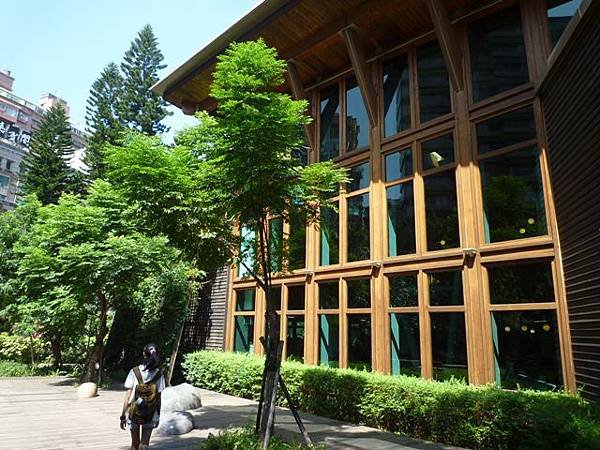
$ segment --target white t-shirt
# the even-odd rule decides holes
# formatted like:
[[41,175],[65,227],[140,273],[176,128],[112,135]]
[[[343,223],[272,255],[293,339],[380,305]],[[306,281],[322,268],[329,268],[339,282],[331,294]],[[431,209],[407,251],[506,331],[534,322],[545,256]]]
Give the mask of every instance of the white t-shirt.
[[[131,389],[132,390],[129,402],[130,403],[134,402],[135,392],[135,386],[139,383],[132,368],[131,368],[123,386],[127,389]],[[151,381],[155,376],[159,370],[158,368],[150,371],[146,370],[145,369],[144,365],[139,365],[139,367],[144,383]],[[161,375],[156,383],[157,388],[157,392],[160,393],[164,390],[165,386],[165,381],[163,375]]]

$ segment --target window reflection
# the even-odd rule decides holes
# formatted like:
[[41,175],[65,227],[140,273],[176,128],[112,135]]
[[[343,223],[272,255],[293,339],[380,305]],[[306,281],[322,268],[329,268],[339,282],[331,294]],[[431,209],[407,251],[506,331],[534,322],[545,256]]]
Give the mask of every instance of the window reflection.
[[335,309],[339,308],[339,285],[337,281],[334,282],[318,283],[319,307],[321,309]]
[[338,85],[337,84],[321,91],[320,114],[320,161],[324,161],[332,159],[339,156],[339,146],[340,116],[339,93]]
[[339,213],[331,208],[321,208],[321,212],[319,225],[320,229],[320,265],[325,266],[339,263]]
[[442,272],[434,272],[428,273],[429,291],[429,300],[430,306],[446,306],[463,305],[462,271],[444,271]]
[[479,123],[476,126],[478,154],[482,154],[528,140],[536,138],[535,121],[533,110],[531,106],[494,117]]
[[411,274],[407,275],[388,275],[389,285],[390,307],[414,307],[418,306],[418,299],[417,276],[416,274]]
[[490,299],[492,304],[510,304],[544,302],[554,302],[554,295],[552,273],[550,261],[532,262],[531,263],[491,266],[487,268],[490,288]]
[[553,47],[555,46],[566,28],[568,23],[581,3],[581,0],[546,0],[548,21],[551,42]]
[[359,165],[351,167],[349,171],[349,175],[350,181],[347,188],[349,192],[362,189],[369,187],[370,181],[370,162],[366,162]]
[[417,51],[417,67],[418,79],[419,99],[420,121],[423,123],[435,118],[451,112],[450,94],[448,74],[439,44],[436,40],[421,47]]
[[370,128],[365,106],[359,87],[355,78],[346,79],[346,151],[350,152],[354,150],[369,146],[369,132]]
[[410,128],[410,100],[409,77],[409,71],[407,55],[403,55],[391,61],[384,63],[383,68],[384,111],[384,133],[385,137],[391,136],[403,130]]
[[390,313],[391,339],[391,372],[396,375],[399,374],[413,376],[421,376],[420,347],[419,318],[418,314],[400,314]]
[[235,319],[234,352],[251,352],[253,347],[254,323],[254,316],[236,316]]
[[349,314],[347,319],[348,325],[348,368],[360,370],[371,370],[371,316],[368,314]]
[[339,319],[338,315],[319,315],[319,364],[322,365],[332,367],[339,367]]
[[440,167],[454,161],[454,153],[453,134],[449,134],[430,140],[426,141],[421,144],[421,149],[423,169],[425,170]]
[[486,159],[480,162],[480,170],[482,183],[484,206],[484,219],[486,242],[495,242],[543,235],[547,233],[543,190],[539,162],[539,151],[536,147],[533,147]]
[[559,345],[559,338],[555,310],[543,311],[528,311],[492,312],[492,333],[494,349],[495,374],[496,382],[505,388],[515,388],[519,386],[528,388],[552,390],[562,387],[562,372]]
[[430,313],[431,327],[432,353],[433,371],[433,378],[437,380],[445,380],[453,378],[468,380],[465,324],[463,312],[453,312],[451,313]]
[[293,285],[288,287],[288,301],[287,310],[305,310],[305,285]]
[[370,259],[370,237],[369,214],[369,194],[367,193],[347,199],[348,219],[347,248],[347,257],[348,261],[358,261]]
[[369,308],[371,305],[370,279],[351,279],[347,280],[347,294],[348,298],[347,305],[348,308]]
[[460,243],[459,237],[455,175],[453,171],[446,171],[441,173],[428,176],[424,178],[425,190],[426,223],[427,241],[427,250],[437,250],[458,247]]
[[305,268],[306,248],[306,222],[304,216],[295,214],[290,217],[289,253],[289,270],[295,270]]
[[412,156],[412,151],[409,149],[402,150],[385,155],[385,181],[388,182],[406,177],[411,176],[413,171]]
[[255,289],[247,289],[243,290],[236,290],[236,311],[254,311],[255,307]]
[[473,100],[477,102],[489,97],[518,86],[529,81],[527,61],[520,14],[519,4],[490,17],[486,17],[470,26],[468,32],[470,52],[472,86],[473,90]]
[[269,237],[271,272],[282,272],[282,266],[284,250],[283,231],[283,219],[280,217],[269,220]]
[[396,256],[404,254],[414,253],[416,248],[413,184],[412,180],[404,183],[386,188],[387,196],[388,236],[388,256]]
[[304,336],[305,322],[304,315],[288,315],[287,318],[286,345],[286,350],[287,360],[294,360],[300,362],[304,362]]

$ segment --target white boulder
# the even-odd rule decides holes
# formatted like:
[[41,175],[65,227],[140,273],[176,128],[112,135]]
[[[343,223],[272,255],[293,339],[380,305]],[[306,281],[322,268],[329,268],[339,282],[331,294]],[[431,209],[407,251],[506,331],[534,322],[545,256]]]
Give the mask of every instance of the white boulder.
[[194,421],[191,413],[184,411],[175,411],[171,412],[161,413],[159,425],[155,432],[161,436],[166,436],[186,434],[194,429]]
[[91,382],[87,382],[82,384],[77,388],[77,394],[79,398],[91,398],[96,396],[97,394],[97,386],[95,383]]
[[161,395],[161,415],[169,412],[193,410],[201,407],[200,389],[187,383],[165,388]]

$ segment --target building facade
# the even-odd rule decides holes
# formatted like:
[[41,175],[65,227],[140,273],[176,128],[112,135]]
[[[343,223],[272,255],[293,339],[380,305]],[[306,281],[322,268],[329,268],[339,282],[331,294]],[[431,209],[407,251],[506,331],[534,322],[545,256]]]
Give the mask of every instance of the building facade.
[[[20,164],[27,153],[32,134],[39,124],[44,113],[55,104],[60,103],[69,113],[69,107],[65,101],[52,94],[46,94],[41,97],[39,106],[12,93],[14,80],[9,70],[0,70],[0,211],[12,210],[19,201],[20,188],[19,184]],[[72,126],[72,136],[74,149],[81,152],[85,145],[85,133]]]
[[[446,0],[302,1],[265,1],[153,88],[187,113],[216,107],[208,92],[216,58],[231,41],[262,37],[288,61],[287,90],[297,98],[308,98],[313,123],[305,128],[308,145],[308,162],[331,160],[349,169],[352,180],[333,200],[339,211],[323,213],[320,225],[272,224],[279,231],[302,243],[291,256],[295,270],[276,277],[285,358],[337,367],[351,367],[437,379],[462,378],[474,384],[495,383],[507,388],[522,387],[575,390],[579,383],[590,396],[598,395],[598,341],[585,371],[574,369],[573,315],[568,295],[548,149],[548,125],[538,89],[557,53],[569,48],[564,31],[574,15],[598,18],[598,1],[492,1]],[[230,271],[224,349],[262,353],[258,340],[265,330],[265,296],[252,280],[235,268]],[[598,303],[598,290],[589,294]]]

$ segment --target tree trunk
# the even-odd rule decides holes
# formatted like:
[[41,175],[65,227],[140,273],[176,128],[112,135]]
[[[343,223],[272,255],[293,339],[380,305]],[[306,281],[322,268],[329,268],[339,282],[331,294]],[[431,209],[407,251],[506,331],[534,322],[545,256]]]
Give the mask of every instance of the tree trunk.
[[51,339],[51,350],[53,357],[53,366],[56,370],[62,368],[63,362],[62,364],[62,359],[61,342],[59,337],[55,337]]
[[94,376],[96,369],[96,363],[100,363],[103,351],[105,337],[108,334],[107,319],[109,304],[103,292],[97,291],[96,295],[99,302],[99,323],[98,330],[95,337],[95,342],[86,364],[82,378],[82,382],[87,382],[94,381]]

